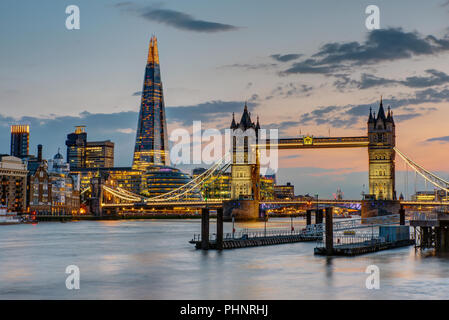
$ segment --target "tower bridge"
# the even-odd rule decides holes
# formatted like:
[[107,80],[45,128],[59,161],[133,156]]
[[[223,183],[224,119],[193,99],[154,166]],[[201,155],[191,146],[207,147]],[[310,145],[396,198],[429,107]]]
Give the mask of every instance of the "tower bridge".
[[[241,220],[251,220],[263,217],[263,211],[259,208],[270,206],[305,206],[309,205],[336,206],[351,206],[355,208],[362,208],[362,214],[366,217],[387,214],[397,214],[401,206],[411,210],[422,207],[449,206],[448,202],[407,201],[397,198],[395,186],[395,155],[398,154],[401,159],[420,176],[440,190],[449,191],[449,182],[430,172],[409,158],[402,152],[396,148],[396,137],[393,113],[389,107],[386,115],[381,98],[377,115],[370,110],[368,119],[366,136],[339,137],[318,137],[308,136],[292,138],[283,138],[273,141],[269,139],[259,140],[258,133],[260,126],[258,118],[256,123],[252,122],[246,104],[240,122],[236,122],[233,115],[231,126],[233,134],[232,150],[203,173],[186,184],[167,193],[151,197],[136,194],[116,186],[112,180],[96,178],[91,187],[96,211],[100,213],[104,210],[108,212],[132,210],[150,210],[154,208],[200,207],[223,208],[225,220],[234,217]],[[357,148],[366,148],[368,152],[369,192],[364,199],[342,200],[321,199],[310,201],[294,199],[290,200],[260,200],[260,164],[259,153],[262,148],[283,150],[294,149]],[[193,200],[187,197],[193,191],[202,188],[212,178],[231,167],[231,199],[217,199],[211,200],[201,199]],[[255,142],[250,140],[251,134],[256,138]]]

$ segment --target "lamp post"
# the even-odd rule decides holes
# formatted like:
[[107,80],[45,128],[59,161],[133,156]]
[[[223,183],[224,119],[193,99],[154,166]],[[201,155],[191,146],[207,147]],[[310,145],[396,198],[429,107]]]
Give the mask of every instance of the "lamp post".
[[266,234],[267,220],[267,216],[265,213],[264,226],[264,235],[266,238]]
[[292,234],[294,230],[293,225],[293,216],[291,216],[291,232]]
[[318,200],[319,195],[318,194],[314,195],[316,196],[316,209],[315,218],[316,216],[316,215],[318,212],[319,207]]
[[234,223],[235,221],[235,217],[233,213],[232,214],[232,238],[234,239],[235,230]]

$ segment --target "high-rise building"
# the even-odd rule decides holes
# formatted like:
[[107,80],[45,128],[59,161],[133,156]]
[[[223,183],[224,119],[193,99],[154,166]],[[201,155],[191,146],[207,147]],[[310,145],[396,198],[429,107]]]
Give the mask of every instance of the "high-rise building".
[[114,143],[109,140],[88,142],[87,139],[87,133],[84,126],[77,126],[74,132],[67,135],[66,145],[67,147],[67,159],[71,169],[76,170],[80,168],[100,168],[113,167],[114,163]]
[[22,158],[28,156],[29,152],[29,125],[11,125],[11,138],[10,151],[10,155],[15,157]]
[[105,140],[107,141],[103,141],[87,142],[85,149],[85,155],[86,159],[85,166],[87,168],[95,168],[114,167],[114,143],[109,140]]
[[133,169],[142,170],[151,165],[169,165],[167,132],[163,91],[160,71],[158,51],[157,40],[154,35],[150,41],[148,56],[143,87],[138,122],[135,147],[133,161]]
[[72,169],[77,168],[85,168],[85,149],[87,142],[87,134],[85,130],[85,126],[76,126],[75,132],[68,134],[66,142],[67,150],[67,161]]

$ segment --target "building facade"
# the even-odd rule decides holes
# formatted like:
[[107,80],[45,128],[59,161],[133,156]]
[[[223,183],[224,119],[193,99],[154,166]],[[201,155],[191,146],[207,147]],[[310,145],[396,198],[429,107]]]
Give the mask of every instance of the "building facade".
[[72,170],[76,170],[82,168],[105,168],[114,166],[114,143],[109,140],[103,141],[87,141],[87,134],[85,126],[77,126],[74,132],[67,135],[66,145],[67,147],[67,162],[69,163]]
[[[224,172],[219,175],[215,175],[207,179],[202,187],[201,192],[203,199],[231,199],[231,174],[227,172]],[[206,168],[195,168],[192,172],[194,179],[206,171]]]
[[148,56],[146,67],[140,107],[133,160],[133,169],[138,170],[145,171],[147,166],[154,165],[169,165],[169,157],[167,131],[163,90],[159,62],[157,39],[153,36],[150,41]]
[[[102,174],[107,175],[109,179],[115,181],[118,187],[125,189],[136,194],[140,194],[142,187],[142,179],[144,172],[137,170],[135,170],[130,167],[114,167],[110,168],[79,168],[71,171],[71,175],[78,175],[80,180],[80,188],[81,192],[88,189],[90,187],[92,178],[98,177]],[[83,193],[83,195],[88,196],[90,193]]]
[[275,187],[275,176],[273,175],[268,175],[264,176],[261,176],[260,179],[261,188],[260,189],[260,200],[274,200],[275,196],[274,185]]
[[389,106],[387,115],[386,117],[381,98],[377,116],[370,111],[368,122],[368,135],[369,143],[368,147],[369,163],[369,194],[378,200],[396,200],[395,179],[395,152],[393,148],[395,147],[395,124],[393,118],[393,114]]
[[107,141],[103,141],[87,142],[85,150],[85,158],[86,156],[85,167],[88,168],[97,168],[114,167],[114,143],[109,140],[105,140]]
[[277,199],[294,199],[295,195],[294,190],[294,185],[293,185],[289,182],[287,182],[286,185],[275,185],[274,188],[274,198]]
[[29,211],[42,215],[74,215],[79,213],[80,209],[80,193],[78,177],[70,174],[69,163],[65,162],[62,155],[58,152],[50,161],[43,160],[35,171],[30,173],[29,177],[28,200]]
[[0,204],[2,207],[6,207],[9,212],[13,212],[22,213],[26,211],[27,170],[24,162],[19,158],[7,155],[0,156]]
[[10,151],[10,155],[15,157],[22,158],[28,156],[29,152],[29,125],[11,125],[11,136]]

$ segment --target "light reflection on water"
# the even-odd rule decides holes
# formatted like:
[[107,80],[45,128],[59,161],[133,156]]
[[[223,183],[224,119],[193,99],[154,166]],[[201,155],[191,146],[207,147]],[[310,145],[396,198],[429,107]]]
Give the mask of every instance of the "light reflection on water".
[[[125,221],[90,221],[63,223],[42,223],[35,225],[0,226],[0,299],[7,299],[174,299],[395,299],[406,298],[413,299],[447,299],[449,292],[449,258],[415,250],[413,246],[355,257],[341,257],[327,258],[313,255],[314,242],[231,250],[203,252],[196,250],[188,242],[200,229],[200,220],[129,220]],[[65,267],[72,264],[79,266],[81,273],[81,290],[67,290],[65,286]],[[365,268],[372,263],[380,268],[381,290],[369,290],[365,288]],[[273,219],[268,224],[269,228],[290,228],[291,219]],[[264,229],[264,222],[236,224],[237,228]],[[295,229],[304,224],[303,220],[294,219]],[[231,232],[232,223],[225,223],[225,232]],[[211,234],[215,229],[215,223],[211,221]]]

